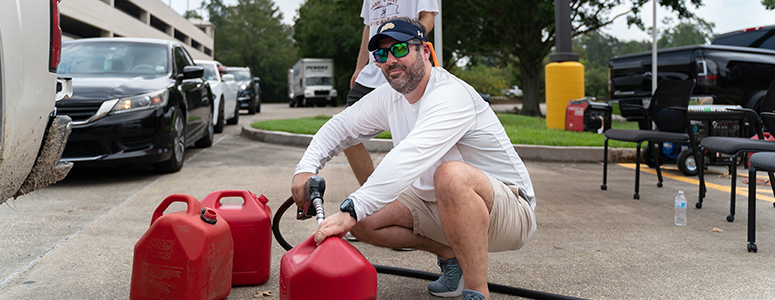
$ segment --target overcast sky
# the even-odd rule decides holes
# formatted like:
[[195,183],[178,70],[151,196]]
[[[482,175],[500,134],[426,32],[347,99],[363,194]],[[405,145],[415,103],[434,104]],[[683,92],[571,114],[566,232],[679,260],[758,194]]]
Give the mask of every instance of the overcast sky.
[[[718,34],[741,29],[775,24],[775,11],[765,10],[761,4],[761,0],[702,0],[706,4],[699,9],[689,8],[696,14],[707,21],[715,23],[714,32]],[[652,38],[647,33],[635,28],[627,29],[625,18],[619,18],[614,24],[603,31],[616,37],[620,40],[643,40]],[[283,15],[285,24],[292,25],[297,9],[305,0],[273,0]],[[171,4],[173,9],[182,14],[187,8],[194,9],[198,8],[202,0],[159,0],[167,4]],[[652,2],[649,2],[642,11],[641,16],[647,27],[652,25]],[[661,20],[668,15],[677,20],[674,13],[668,13],[665,9],[657,8],[658,28],[662,26]],[[236,4],[238,0],[223,0],[226,5]],[[626,10],[626,6],[614,11],[615,14]]]

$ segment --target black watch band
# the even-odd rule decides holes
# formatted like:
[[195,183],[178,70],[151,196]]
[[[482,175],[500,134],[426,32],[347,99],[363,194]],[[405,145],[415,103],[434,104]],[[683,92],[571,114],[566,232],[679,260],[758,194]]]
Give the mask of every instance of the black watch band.
[[340,206],[340,211],[344,212],[349,213],[351,217],[353,217],[356,221],[358,220],[356,212],[355,212],[353,200],[350,198],[345,199]]

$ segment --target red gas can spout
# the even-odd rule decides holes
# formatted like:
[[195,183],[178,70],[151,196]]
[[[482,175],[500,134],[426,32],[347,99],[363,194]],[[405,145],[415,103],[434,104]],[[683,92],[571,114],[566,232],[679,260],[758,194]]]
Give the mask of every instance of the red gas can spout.
[[201,219],[205,222],[209,224],[216,224],[217,220],[217,214],[215,210],[208,208],[204,209],[201,209]]

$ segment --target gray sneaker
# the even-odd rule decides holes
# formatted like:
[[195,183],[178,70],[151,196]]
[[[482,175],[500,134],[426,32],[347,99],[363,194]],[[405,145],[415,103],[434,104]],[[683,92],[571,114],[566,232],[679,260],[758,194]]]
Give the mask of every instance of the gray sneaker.
[[464,289],[462,292],[463,297],[461,298],[464,300],[486,300],[483,294],[477,291],[473,290]]
[[437,257],[437,264],[440,266],[442,273],[438,280],[431,283],[427,286],[429,292],[433,295],[439,297],[457,297],[461,295],[464,287],[464,280],[462,270],[456,258],[445,260],[440,257]]

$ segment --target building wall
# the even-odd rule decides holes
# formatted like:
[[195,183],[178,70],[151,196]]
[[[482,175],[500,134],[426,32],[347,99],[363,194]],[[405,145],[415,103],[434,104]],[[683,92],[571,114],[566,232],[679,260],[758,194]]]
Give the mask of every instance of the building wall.
[[[64,34],[71,38],[92,37],[137,37],[176,40],[184,44],[191,55],[196,59],[213,59],[214,47],[214,41],[212,25],[205,21],[199,20],[188,21],[160,0],[67,0],[60,3],[61,24]],[[150,25],[152,19],[166,23],[167,27],[165,32]],[[121,9],[122,5],[132,7],[132,13],[128,13]]]

